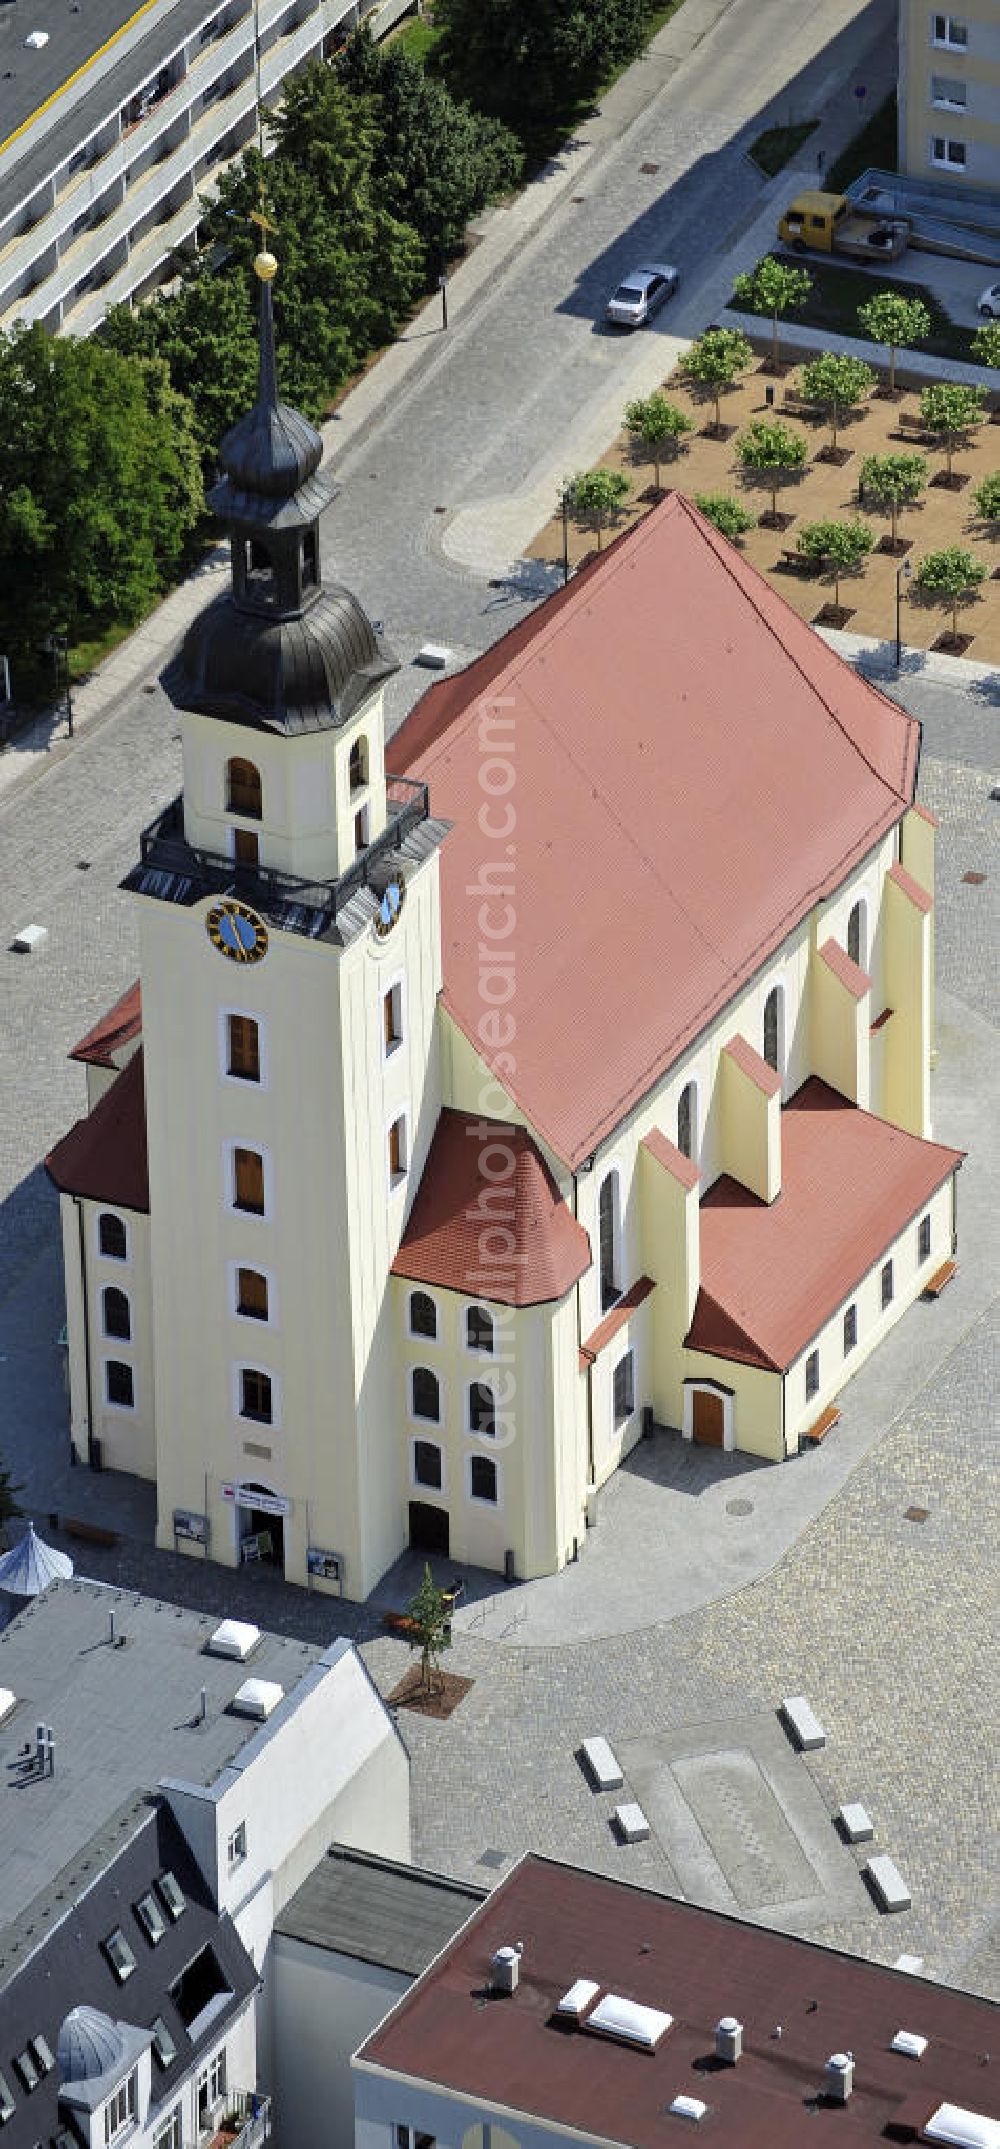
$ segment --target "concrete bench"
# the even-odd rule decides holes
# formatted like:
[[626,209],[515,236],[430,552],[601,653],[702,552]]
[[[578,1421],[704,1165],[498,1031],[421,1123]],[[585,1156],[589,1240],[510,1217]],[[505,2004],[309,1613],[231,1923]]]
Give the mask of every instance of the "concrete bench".
[[870,1883],[881,1909],[886,1912],[899,1911],[911,1907],[912,1899],[910,1892],[892,1860],[887,1855],[881,1854],[868,1860],[864,1868],[864,1872]]
[[817,1750],[825,1746],[827,1736],[804,1695],[783,1698],[779,1712],[798,1749],[805,1751]]
[[626,1802],[615,1807],[614,1820],[621,1838],[626,1843],[635,1843],[648,1839],[650,1832],[650,1824],[641,1806],[636,1802]]
[[841,1414],[839,1407],[831,1404],[821,1414],[814,1424],[801,1435],[801,1440],[811,1445],[819,1445],[839,1421]]
[[584,1740],[581,1749],[583,1761],[596,1789],[600,1791],[608,1791],[622,1787],[624,1780],[623,1772],[613,1751],[605,1738],[599,1736]]
[[874,1826],[865,1808],[859,1803],[842,1804],[838,1811],[837,1818],[847,1839],[851,1842],[855,1842],[871,1840],[874,1835]]
[[950,1258],[940,1267],[924,1286],[922,1295],[926,1298],[936,1299],[951,1281],[957,1272],[957,1262]]

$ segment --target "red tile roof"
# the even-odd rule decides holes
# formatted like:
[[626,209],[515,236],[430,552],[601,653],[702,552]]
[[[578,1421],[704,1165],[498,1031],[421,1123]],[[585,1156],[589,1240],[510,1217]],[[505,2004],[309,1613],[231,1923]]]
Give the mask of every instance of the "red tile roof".
[[653,1128],[640,1145],[673,1177],[688,1191],[699,1183],[701,1175],[697,1166],[672,1142],[657,1128]]
[[837,941],[831,937],[818,950],[820,958],[858,1002],[862,999],[871,986],[871,977],[862,971]]
[[594,1363],[600,1353],[628,1321],[632,1313],[640,1306],[656,1287],[653,1279],[642,1275],[617,1302],[580,1347],[580,1359],[585,1365]]
[[446,1107],[441,1113],[415,1200],[392,1271],[396,1275],[499,1303],[526,1306],[561,1299],[592,1264],[588,1234],[570,1213],[548,1168],[525,1127],[481,1119]]
[[118,1064],[116,1056],[124,1046],[141,1036],[141,983],[137,979],[113,1006],[70,1052],[69,1058],[97,1066],[109,1068]]
[[716,1181],[700,1205],[701,1285],[687,1346],[771,1370],[786,1370],[936,1190],[962,1162],[963,1152],[918,1138],[854,1106],[818,1078],[810,1078],[783,1112],[781,1130],[782,1183],[780,1197],[769,1206],[726,1174]]
[[890,868],[887,878],[895,883],[914,905],[926,915],[933,908],[932,897],[898,861]]
[[768,1098],[780,1093],[782,1085],[781,1076],[756,1051],[742,1035],[736,1034],[724,1048],[725,1053],[748,1079]]
[[[915,780],[918,725],[836,656],[691,505],[676,494],[466,671],[432,688],[392,741],[386,757],[393,773],[427,780],[434,811],[455,824],[441,853],[444,1002],[476,1047],[483,1005],[479,873],[508,866],[508,893],[493,902],[515,907],[516,929],[497,947],[514,957],[507,1011],[516,1021],[516,1070],[497,1069],[530,1123],[558,1156],[574,1166],[589,1157],[818,901],[836,888],[910,804]],[[583,1007],[586,1011],[586,1052],[567,1059]]]
[[87,1117],[78,1121],[45,1160],[47,1172],[60,1191],[103,1202],[115,1207],[149,1213],[143,1061],[141,1047]]
[[[688,2140],[684,2122],[666,2113],[678,2091],[707,2102],[710,2116],[690,2133],[727,2149],[808,2149],[817,2129],[850,2149],[885,2144],[919,2096],[923,2120],[945,2099],[988,2114],[1000,2111],[992,2069],[983,2069],[980,2056],[995,2046],[995,2011],[987,2000],[685,1901],[531,1856],[520,1862],[360,2049],[359,2064],[403,2077],[400,2110],[405,2114],[407,2080],[442,2086],[486,2118],[499,2109],[529,2115],[563,2134],[657,2149]],[[653,2053],[634,2050],[555,2019],[558,2001],[580,1977],[674,2018]],[[854,2091],[846,2106],[824,2110],[816,2101],[829,2055],[847,2049],[855,2055]],[[482,2004],[495,1949],[523,1941],[517,1990]],[[743,2055],[734,2067],[714,2067],[715,2024],[729,2014],[744,2026]],[[901,2027],[928,2037],[920,2063],[889,2049]]]

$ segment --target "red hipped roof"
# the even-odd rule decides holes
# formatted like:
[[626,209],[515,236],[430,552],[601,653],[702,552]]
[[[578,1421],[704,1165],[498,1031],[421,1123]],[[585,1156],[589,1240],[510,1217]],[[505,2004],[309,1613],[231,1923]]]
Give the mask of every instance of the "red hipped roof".
[[919,726],[834,654],[691,504],[676,494],[466,671],[432,688],[392,741],[387,756],[392,772],[428,781],[435,812],[455,824],[441,853],[444,1002],[481,1053],[478,1024],[483,1011],[480,873],[508,867],[509,894],[495,899],[489,920],[500,931],[507,902],[515,919],[498,948],[510,962],[516,1043],[497,1071],[529,1121],[558,1157],[575,1166],[588,1158],[817,902],[837,888],[911,803]]
[[87,1117],[78,1121],[44,1161],[50,1177],[60,1191],[107,1203],[113,1207],[148,1213],[149,1203],[144,1088],[143,1055],[141,1047]]
[[524,1306],[561,1299],[591,1264],[589,1236],[570,1213],[547,1166],[525,1127],[487,1121],[446,1107],[441,1113],[418,1190],[392,1271],[398,1276],[505,1304]]
[[962,1160],[963,1152],[921,1139],[853,1105],[818,1078],[809,1079],[781,1115],[781,1196],[770,1206],[726,1174],[714,1183],[700,1207],[701,1283],[687,1346],[772,1371],[787,1369]]

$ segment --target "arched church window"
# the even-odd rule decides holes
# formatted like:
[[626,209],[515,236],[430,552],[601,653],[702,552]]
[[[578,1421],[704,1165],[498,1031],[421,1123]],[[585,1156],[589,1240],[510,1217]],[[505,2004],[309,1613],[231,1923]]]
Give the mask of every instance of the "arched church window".
[[360,736],[354,742],[350,750],[349,761],[349,786],[352,795],[366,787],[369,780],[369,764],[368,743],[366,737]]
[[853,906],[848,919],[847,938],[847,951],[851,960],[862,970],[866,969],[868,960],[866,906],[863,899],[859,899]]
[[784,1024],[783,992],[780,986],[775,986],[769,993],[765,1002],[763,1024],[763,1056],[767,1064],[778,1073],[783,1072],[784,1044],[783,1032]]
[[240,757],[231,757],[227,764],[227,811],[247,818],[262,819],[262,783],[260,771],[250,760]]
[[621,1293],[620,1224],[620,1198],[618,1172],[612,1171],[605,1176],[599,1192],[598,1207],[601,1306],[604,1312],[615,1304]]
[[678,1101],[677,1116],[677,1146],[683,1156],[692,1161],[696,1159],[698,1144],[697,1105],[697,1090],[694,1082],[688,1082],[682,1091]]

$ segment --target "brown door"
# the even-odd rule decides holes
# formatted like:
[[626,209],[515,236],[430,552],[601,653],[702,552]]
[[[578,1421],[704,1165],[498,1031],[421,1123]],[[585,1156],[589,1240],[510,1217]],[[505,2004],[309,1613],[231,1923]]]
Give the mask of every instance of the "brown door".
[[724,1446],[724,1405],[722,1397],[706,1390],[695,1390],[693,1394],[693,1435],[695,1442],[720,1447]]

